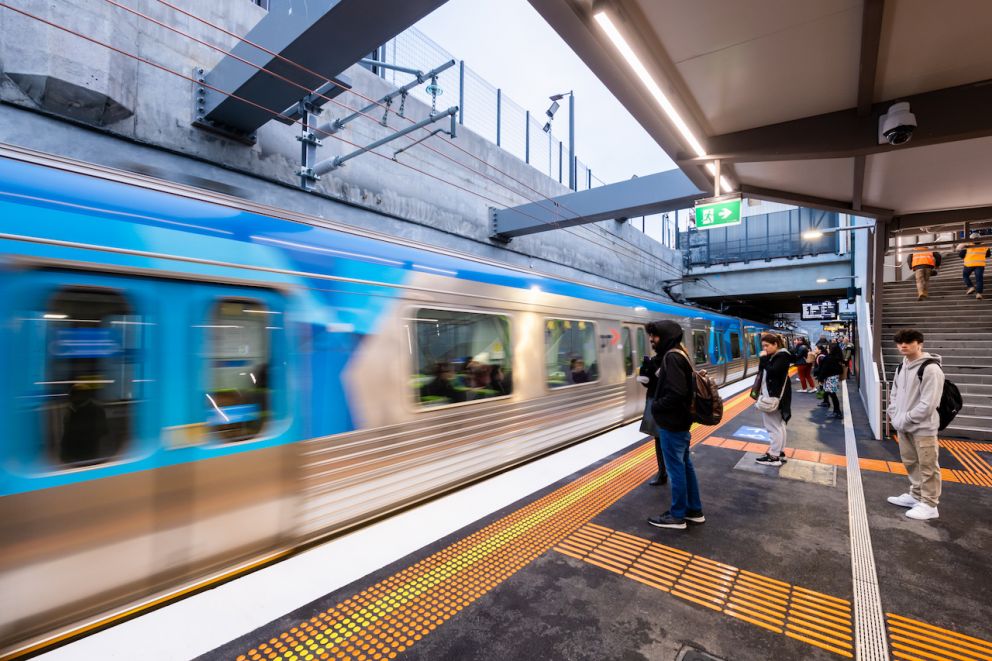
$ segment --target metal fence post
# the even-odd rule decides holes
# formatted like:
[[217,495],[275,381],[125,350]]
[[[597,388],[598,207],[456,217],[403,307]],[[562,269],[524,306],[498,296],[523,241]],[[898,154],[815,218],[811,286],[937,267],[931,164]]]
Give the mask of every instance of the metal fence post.
[[525,112],[525,163],[529,164],[530,162],[529,156],[530,150],[530,115],[529,110]]
[[587,168],[587,189],[591,189],[592,187],[592,177],[591,168]]
[[562,183],[563,163],[563,143],[559,141],[559,170],[558,179],[559,183]]
[[459,68],[459,124],[464,125],[464,109],[465,105],[464,100],[464,92],[465,68],[464,61],[460,59]]
[[501,147],[501,90],[499,87],[497,90],[496,134],[496,145]]

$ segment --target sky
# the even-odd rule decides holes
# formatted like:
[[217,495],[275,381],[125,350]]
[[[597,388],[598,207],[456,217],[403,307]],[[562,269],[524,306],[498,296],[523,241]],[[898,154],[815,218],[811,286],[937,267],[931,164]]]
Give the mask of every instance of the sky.
[[[576,156],[591,168],[595,177],[610,183],[674,168],[674,163],[526,0],[451,0],[415,25],[418,29],[477,73],[543,122],[551,94],[574,90],[576,107]],[[560,139],[568,140],[567,100],[563,100],[553,124],[553,133]]]

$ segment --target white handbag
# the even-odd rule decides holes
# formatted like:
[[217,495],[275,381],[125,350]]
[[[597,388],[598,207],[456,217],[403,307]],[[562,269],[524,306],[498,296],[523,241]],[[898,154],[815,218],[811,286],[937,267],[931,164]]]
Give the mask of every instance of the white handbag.
[[786,377],[782,390],[779,397],[774,397],[763,395],[759,395],[754,407],[765,413],[771,413],[779,409],[782,397],[784,396],[785,388],[789,385],[788,374]]

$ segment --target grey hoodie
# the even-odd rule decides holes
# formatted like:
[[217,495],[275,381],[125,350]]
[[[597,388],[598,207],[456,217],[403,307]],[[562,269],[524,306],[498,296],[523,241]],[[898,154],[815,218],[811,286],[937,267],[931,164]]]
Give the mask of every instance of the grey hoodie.
[[934,365],[928,366],[924,373],[922,384],[917,374],[918,368],[925,360],[933,358],[940,362],[942,358],[938,355],[924,352],[920,358],[911,362],[904,358],[901,368],[894,378],[892,383],[889,406],[887,410],[893,426],[898,431],[905,431],[917,436],[937,437],[939,429],[939,416],[937,409],[941,398],[945,377],[941,369]]

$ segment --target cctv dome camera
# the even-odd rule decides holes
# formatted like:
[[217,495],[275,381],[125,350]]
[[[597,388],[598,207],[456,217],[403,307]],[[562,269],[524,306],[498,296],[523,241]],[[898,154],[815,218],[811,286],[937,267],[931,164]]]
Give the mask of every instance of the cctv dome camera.
[[887,113],[881,116],[879,120],[879,133],[878,140],[879,144],[888,143],[895,146],[904,144],[910,140],[917,125],[916,117],[910,110],[910,104],[906,102],[900,102],[892,105]]

